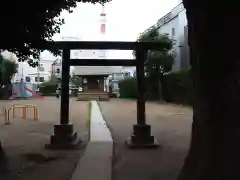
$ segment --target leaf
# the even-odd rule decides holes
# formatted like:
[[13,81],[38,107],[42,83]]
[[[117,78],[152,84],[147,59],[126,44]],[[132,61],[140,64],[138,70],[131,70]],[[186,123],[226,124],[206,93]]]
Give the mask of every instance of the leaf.
[[[93,4],[98,3],[103,4],[111,0],[51,0],[31,1],[27,0],[15,1],[11,1],[3,0],[2,2],[5,7],[18,7],[14,8],[14,12],[8,10],[4,10],[0,11],[1,24],[4,24],[4,28],[1,29],[0,44],[0,51],[8,50],[16,55],[19,61],[28,61],[29,65],[35,67],[37,66],[37,62],[29,60],[30,58],[37,59],[39,58],[39,55],[42,50],[41,44],[47,40],[51,40],[55,34],[60,32],[60,28],[64,23],[64,19],[60,18],[60,13],[65,10],[71,14],[79,2],[87,3],[91,3]],[[52,49],[50,50],[55,56],[60,55],[61,51],[58,49]]]
[[[157,73],[159,73],[163,74],[172,70],[172,67],[174,63],[175,55],[173,51],[174,40],[170,39],[168,35],[164,34],[160,34],[155,26],[153,26],[145,32],[140,34],[140,35],[137,40],[137,41],[142,42],[160,42],[164,45],[161,50],[157,51],[150,51],[148,52],[148,56],[145,62],[145,69],[146,73],[153,77],[161,75]],[[159,71],[155,69],[158,67]],[[132,53],[135,54],[135,53],[136,52]]]
[[0,65],[1,63],[0,70],[0,75],[1,73],[0,79],[0,83],[1,87],[3,85],[7,85],[11,84],[11,80],[14,75],[17,71],[17,65],[14,61],[4,58],[1,54],[0,57]]

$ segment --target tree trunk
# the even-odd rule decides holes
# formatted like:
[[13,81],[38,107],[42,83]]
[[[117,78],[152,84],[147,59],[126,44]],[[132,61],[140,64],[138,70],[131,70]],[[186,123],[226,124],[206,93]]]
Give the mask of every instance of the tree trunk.
[[156,74],[155,72],[156,77],[156,81],[157,83],[156,84],[157,98],[159,100],[163,99],[162,98],[161,86],[160,75],[160,67],[156,65]]
[[[194,96],[192,133],[190,149],[183,168],[177,180],[227,180],[240,179],[239,167],[240,159],[240,64],[238,51],[240,51],[239,40],[240,24],[239,18],[240,12],[238,8],[234,8],[219,2],[211,7],[211,4],[202,4],[206,1],[201,1],[201,4],[197,4],[198,0],[183,0],[187,13],[189,37],[190,53],[191,64],[193,72]],[[237,4],[235,7],[239,7]]]
[[158,84],[158,88],[159,96],[159,100],[162,101],[164,100],[163,93],[163,75],[161,72],[159,76],[158,79],[159,77]]

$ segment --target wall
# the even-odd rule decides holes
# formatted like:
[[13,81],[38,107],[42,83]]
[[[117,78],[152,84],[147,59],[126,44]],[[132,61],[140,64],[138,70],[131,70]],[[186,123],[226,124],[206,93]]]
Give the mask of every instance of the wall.
[[30,67],[28,63],[26,62],[18,62],[18,71],[15,75],[12,80],[14,82],[20,82],[20,81],[23,77],[23,81],[26,82],[26,78],[27,76],[30,77],[31,80],[30,83],[36,83],[35,78],[36,77],[38,76],[38,72],[39,72],[39,76],[44,78],[45,81],[49,80],[50,73],[51,69],[51,64],[48,60],[48,62],[41,62],[40,60],[40,64],[42,64],[42,65],[40,69],[44,71],[38,71],[38,69],[39,68],[36,68]]
[[[38,83],[36,84],[41,83],[43,82],[41,82],[35,81],[35,77],[38,77],[38,73],[33,73],[35,74],[29,74],[26,76],[30,77],[31,80],[30,83]],[[39,73],[39,77],[43,77],[44,78],[44,82],[51,80],[50,79],[50,73]],[[26,82],[26,79],[24,79],[24,82]]]
[[178,16],[179,16],[179,30],[178,34],[179,38],[179,56],[181,60],[181,68],[187,68],[189,65],[189,56],[188,45],[188,41],[187,24],[186,11],[184,8],[184,10],[180,12]]
[[56,76],[57,78],[61,78],[62,66],[62,60],[60,59],[55,60],[52,64],[52,68],[51,66],[52,70],[51,74]]
[[[177,54],[181,53],[179,51],[179,38],[178,34],[179,30],[179,19],[178,15],[176,16],[172,19],[168,23],[164,24],[158,29],[160,34],[168,34],[170,38],[172,38],[173,39],[175,44],[174,45],[173,49],[176,54]],[[176,58],[173,66],[173,70],[180,69],[181,67],[181,60],[179,56],[176,56]],[[175,34],[172,33],[173,29],[175,32]]]
[[27,91],[24,89],[25,87],[31,90],[36,91],[36,85],[35,85],[31,83],[27,83],[17,82],[18,83],[13,83],[13,88],[12,90],[15,97],[32,97],[34,96],[31,92]]
[[[174,50],[176,54],[176,57],[175,62],[173,66],[173,70],[177,70],[183,68],[185,68],[189,66],[189,62],[187,37],[186,28],[187,24],[186,11],[184,8],[182,3],[179,4],[179,5],[174,8],[167,14],[158,20],[157,24],[155,25],[158,29],[160,33],[164,33],[169,34],[170,38],[173,38],[175,41]],[[172,31],[174,27],[175,31],[175,33],[173,36]]]

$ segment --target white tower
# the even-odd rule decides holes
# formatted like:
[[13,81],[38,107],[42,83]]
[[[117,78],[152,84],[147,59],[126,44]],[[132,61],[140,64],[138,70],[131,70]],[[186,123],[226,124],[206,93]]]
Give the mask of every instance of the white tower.
[[104,36],[106,31],[106,18],[105,7],[103,4],[102,9],[100,16],[100,25],[101,23],[100,28],[100,32],[102,36]]
[[[106,41],[105,32],[106,34],[106,18],[105,7],[106,6],[102,5],[102,9],[100,15],[100,41]],[[101,58],[105,59],[107,56],[107,50],[100,50],[99,53],[99,58]]]

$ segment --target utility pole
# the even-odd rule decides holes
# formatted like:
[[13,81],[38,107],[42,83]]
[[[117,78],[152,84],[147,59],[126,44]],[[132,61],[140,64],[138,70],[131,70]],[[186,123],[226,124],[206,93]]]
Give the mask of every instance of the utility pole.
[[21,71],[22,69],[21,76],[22,81],[24,77],[23,72],[23,68],[22,67]]
[[38,58],[38,62],[37,75],[38,73],[37,77],[38,81],[37,80],[37,85],[39,88],[40,78],[40,74],[39,70],[40,64],[40,57]]

